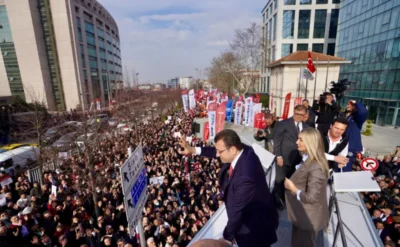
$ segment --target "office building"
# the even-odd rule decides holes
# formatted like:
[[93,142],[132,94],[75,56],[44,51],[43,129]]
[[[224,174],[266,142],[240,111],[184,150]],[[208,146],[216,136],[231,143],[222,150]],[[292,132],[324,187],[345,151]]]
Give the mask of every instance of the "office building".
[[263,41],[261,83],[265,85],[266,91],[269,92],[270,86],[268,64],[297,51],[305,51],[309,50],[320,53],[331,55],[335,55],[335,44],[340,4],[340,0],[268,0],[262,12],[262,37]]
[[193,77],[189,76],[190,77],[180,77],[179,80],[179,87],[182,89],[191,89],[194,84],[194,80]]
[[78,106],[89,109],[91,103],[100,98],[101,107],[107,106],[114,93],[122,84],[122,72],[119,36],[118,28],[115,21],[105,8],[95,0],[0,0],[0,79],[1,95],[9,95],[22,97],[29,102],[36,101],[44,102],[50,110],[68,110]]
[[341,68],[340,73],[340,79],[347,79],[353,82],[347,91],[343,101],[343,105],[350,99],[360,101],[368,106],[369,110],[369,118],[374,121],[379,125],[385,125],[400,126],[400,9],[400,1],[396,0],[376,1],[342,1],[341,12],[338,29],[337,48],[336,46],[337,55],[352,61],[352,63]]
[[175,78],[171,78],[173,79],[168,80],[167,84],[167,88],[170,88],[175,89],[179,88],[179,78],[177,77]]

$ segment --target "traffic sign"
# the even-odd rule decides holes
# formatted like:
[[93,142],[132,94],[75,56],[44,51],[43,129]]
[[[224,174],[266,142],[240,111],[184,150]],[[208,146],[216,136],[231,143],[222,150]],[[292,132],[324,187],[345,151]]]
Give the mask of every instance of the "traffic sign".
[[120,170],[123,191],[124,197],[124,201],[128,223],[132,228],[138,225],[142,215],[142,210],[146,203],[148,198],[147,190],[147,186],[146,169],[144,166],[143,151],[142,146],[138,146],[132,153],[122,166]]
[[374,171],[379,167],[379,163],[376,159],[372,158],[366,158],[363,160],[362,161],[360,165],[363,170],[368,171]]

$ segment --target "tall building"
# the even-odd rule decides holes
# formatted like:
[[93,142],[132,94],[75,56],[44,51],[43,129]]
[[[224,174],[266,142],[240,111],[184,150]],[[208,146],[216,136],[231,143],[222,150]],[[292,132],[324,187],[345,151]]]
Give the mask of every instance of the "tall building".
[[1,51],[0,60],[0,95],[8,95],[19,96],[29,101],[43,101],[50,110],[67,110],[80,106],[88,109],[93,101],[100,99],[102,106],[106,106],[112,98],[114,93],[122,84],[122,72],[119,35],[118,28],[115,21],[105,8],[95,0],[0,0],[0,47]]
[[189,76],[190,77],[180,77],[179,80],[179,87],[182,89],[191,89],[194,83],[194,81],[193,77]]
[[347,79],[353,82],[347,91],[343,103],[350,99],[359,101],[367,105],[369,109],[369,118],[373,120],[380,125],[385,125],[400,126],[400,9],[400,1],[396,0],[376,1],[362,1],[343,1],[341,7],[341,13],[339,22],[337,44],[337,55],[352,61],[352,63],[342,67],[340,71],[340,79]]
[[171,88],[175,89],[179,88],[179,78],[177,77],[175,78],[171,78],[173,79],[168,80],[167,84],[167,88]]
[[265,84],[268,92],[270,87],[268,64],[297,51],[302,51],[311,50],[315,52],[331,55],[335,55],[335,44],[337,29],[337,25],[339,14],[340,0],[269,0],[262,11],[263,27],[262,25],[263,42],[262,61],[261,84]]

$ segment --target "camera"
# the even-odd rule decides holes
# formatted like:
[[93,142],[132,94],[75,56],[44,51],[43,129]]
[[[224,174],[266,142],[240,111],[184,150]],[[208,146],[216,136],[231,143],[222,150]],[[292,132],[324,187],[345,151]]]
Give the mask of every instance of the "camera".
[[258,130],[257,132],[257,136],[259,136],[263,135],[264,131],[262,130]]
[[344,96],[344,94],[347,89],[350,84],[351,86],[352,81],[350,81],[347,79],[342,79],[336,82],[332,81],[331,83],[332,87],[330,88],[330,92],[335,95],[337,100],[339,100],[343,98]]

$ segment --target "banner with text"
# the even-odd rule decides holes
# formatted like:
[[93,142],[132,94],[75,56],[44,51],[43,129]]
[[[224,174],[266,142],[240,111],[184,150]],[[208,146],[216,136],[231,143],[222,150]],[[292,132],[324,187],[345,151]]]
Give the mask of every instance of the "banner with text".
[[262,110],[262,103],[253,103],[252,113],[251,115],[251,119],[250,126],[254,127],[255,118],[256,114],[261,112]]
[[229,100],[226,105],[226,120],[227,122],[231,122],[233,113],[233,100]]
[[217,133],[223,130],[224,128],[226,113],[226,102],[222,102],[217,108],[216,115],[216,133]]
[[208,110],[209,128],[210,135],[209,137],[212,141],[215,137],[216,133],[216,115],[217,105],[215,101],[209,103]]
[[284,107],[282,117],[283,120],[287,119],[288,117],[290,107],[291,97],[291,93],[288,93],[285,98]]
[[184,111],[187,112],[189,111],[188,100],[188,94],[187,90],[183,90],[182,93],[182,99]]
[[196,105],[195,96],[194,89],[191,89],[189,92],[189,107],[190,109],[194,109]]
[[238,125],[242,124],[242,120],[243,106],[243,102],[241,101],[237,101],[235,105],[235,116],[234,123],[236,124],[240,124]]
[[209,122],[207,122],[204,124],[203,137],[203,141],[206,142],[208,141],[210,132],[209,127]]
[[245,126],[251,126],[250,123],[251,123],[251,119],[253,103],[253,98],[251,97],[247,97],[245,101],[245,109],[244,116]]

